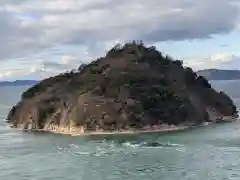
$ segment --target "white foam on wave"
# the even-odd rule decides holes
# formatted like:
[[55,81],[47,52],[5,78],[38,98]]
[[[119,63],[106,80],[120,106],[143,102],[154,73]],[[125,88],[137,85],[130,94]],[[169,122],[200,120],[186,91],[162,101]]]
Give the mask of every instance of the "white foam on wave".
[[136,148],[140,147],[140,144],[134,144],[130,142],[125,142],[121,144],[126,147]]
[[181,148],[179,147],[184,147],[184,145],[171,143],[168,142],[168,143],[151,142],[140,142],[136,143],[132,142],[126,142],[122,143],[122,146],[126,147],[135,148],[160,148],[177,147]]
[[59,145],[58,144],[57,149],[60,153],[65,152],[69,153],[70,154],[75,156],[82,155],[90,155],[91,153],[92,152],[85,150],[87,149],[82,149],[79,145],[75,144],[70,144],[66,147],[64,147]]
[[97,147],[97,151],[96,149],[95,153],[93,153],[95,156],[100,157],[106,155],[110,154],[108,153],[110,152],[106,149],[105,148]]
[[90,155],[91,153],[90,152],[82,151],[77,151],[79,152],[74,152],[75,154],[82,155]]
[[69,146],[72,148],[79,148],[79,145],[75,144],[70,144]]
[[183,147],[185,145],[179,144],[169,143],[165,144],[168,146],[175,147]]
[[176,148],[176,151],[182,152],[186,152],[186,148]]
[[97,157],[102,158],[113,155],[114,154],[122,154],[120,153],[126,154],[131,153],[137,149],[139,148],[142,149],[148,148],[146,149],[163,148],[171,148],[174,150],[178,151],[183,152],[186,150],[184,146],[180,144],[168,143],[150,142],[146,141],[142,142],[127,141],[119,143],[120,142],[110,141],[101,141],[103,142],[98,143],[82,145],[74,144],[69,144],[66,146],[57,146],[58,151],[60,151],[60,153],[66,152],[74,156],[82,156],[86,157],[93,156]]
[[96,145],[95,147],[91,147],[91,148],[86,145],[87,146],[84,146],[76,144],[70,144],[65,147],[60,145],[57,146],[57,150],[61,153],[66,152],[69,154],[76,156],[82,155],[89,156],[94,156],[99,157],[104,156],[108,156],[108,155],[113,153],[116,152],[116,149],[114,145],[109,143],[107,147],[106,144],[104,144]]

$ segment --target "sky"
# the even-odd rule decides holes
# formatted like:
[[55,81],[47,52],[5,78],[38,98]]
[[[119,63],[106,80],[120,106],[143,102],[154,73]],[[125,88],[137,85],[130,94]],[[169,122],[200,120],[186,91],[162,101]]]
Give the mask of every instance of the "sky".
[[177,59],[182,59],[186,66],[190,66],[195,70],[210,68],[229,69],[240,69],[240,48],[239,44],[240,34],[240,0],[125,0],[17,0],[0,0],[0,81],[22,79],[34,79],[38,80],[52,76],[61,72],[77,68],[82,63],[88,63],[100,56],[104,56],[107,51],[118,43],[123,43],[135,40],[141,40],[147,45],[152,45],[156,46],[158,50]]

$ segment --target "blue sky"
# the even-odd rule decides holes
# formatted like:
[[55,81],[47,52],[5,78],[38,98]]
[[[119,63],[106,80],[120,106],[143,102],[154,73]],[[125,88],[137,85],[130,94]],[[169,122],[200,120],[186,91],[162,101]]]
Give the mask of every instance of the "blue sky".
[[186,65],[191,66],[194,70],[209,68],[232,69],[240,69],[240,52],[239,48],[240,30],[239,18],[240,6],[239,0],[203,0],[199,1],[195,0],[150,0],[146,1],[136,0],[124,0],[120,1],[116,0],[7,0],[0,0],[0,7],[0,80],[31,79],[41,79],[58,74],[63,71],[70,70],[76,68],[83,62],[90,62],[99,56],[103,56],[109,48],[113,47],[117,43],[122,43],[133,40],[142,40],[149,45],[154,45],[161,51],[175,58],[182,59]]

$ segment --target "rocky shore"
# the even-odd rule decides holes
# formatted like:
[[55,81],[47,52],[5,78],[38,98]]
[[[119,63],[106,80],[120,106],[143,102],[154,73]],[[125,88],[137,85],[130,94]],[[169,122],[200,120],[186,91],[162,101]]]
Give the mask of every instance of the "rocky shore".
[[85,126],[77,127],[61,127],[57,125],[51,125],[42,129],[33,129],[30,125],[27,129],[24,125],[20,125],[18,128],[23,131],[28,132],[36,131],[37,132],[44,132],[74,136],[85,136],[106,135],[125,135],[149,133],[154,133],[173,132],[182,131],[194,128],[202,127],[212,125],[210,124],[223,123],[227,123],[236,121],[237,119],[231,116],[229,117],[230,116],[226,117],[221,117],[220,119],[216,119],[213,121],[209,122],[205,122],[201,124],[195,125],[171,125],[165,124],[149,126],[146,126],[141,129],[130,129],[126,130],[126,129],[110,131],[105,131],[102,129],[97,129],[94,131],[88,131]]
[[93,131],[87,131],[83,126],[81,127],[60,127],[56,125],[53,125],[47,128],[41,129],[31,129],[33,128],[26,129],[19,127],[20,130],[28,132],[36,131],[41,132],[49,132],[59,134],[63,134],[72,136],[76,136],[103,135],[118,135],[122,134],[126,135],[131,134],[148,133],[165,132],[181,131],[184,130],[191,128],[191,126],[179,126],[171,125],[163,124],[165,125],[161,125],[157,126],[157,125],[150,127],[145,127],[142,129],[131,129],[127,130],[125,129],[121,130],[107,131],[100,129]]
[[181,130],[217,121],[224,122],[238,117],[238,112],[236,107],[230,97],[225,92],[218,92],[212,88],[210,83],[203,77],[197,75],[190,67],[184,67],[181,60],[173,60],[170,56],[165,56],[154,47],[147,47],[141,42],[133,42],[122,45],[117,45],[108,51],[105,57],[101,57],[87,65],[83,64],[79,66],[78,70],[60,74],[42,81],[30,88],[22,94],[22,98],[10,111],[7,118],[7,122],[13,125],[13,127],[25,130],[38,130],[72,135],[95,134],[129,133],[148,132],[158,132]]

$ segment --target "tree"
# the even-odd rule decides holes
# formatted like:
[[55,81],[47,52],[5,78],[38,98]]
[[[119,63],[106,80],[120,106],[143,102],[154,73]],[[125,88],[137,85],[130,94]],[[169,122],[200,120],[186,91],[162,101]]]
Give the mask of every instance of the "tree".
[[86,64],[82,63],[84,64],[82,64],[78,67],[78,71],[81,72],[86,66]]
[[187,84],[188,85],[192,84],[196,81],[197,75],[190,67],[186,67],[188,68],[185,68],[185,75],[184,73],[185,77],[185,81]]
[[177,65],[177,66],[182,68],[183,66],[183,61],[181,60],[176,60],[172,62]]
[[207,88],[211,88],[211,85],[205,77],[201,76],[199,76],[196,80],[196,82],[202,86]]

